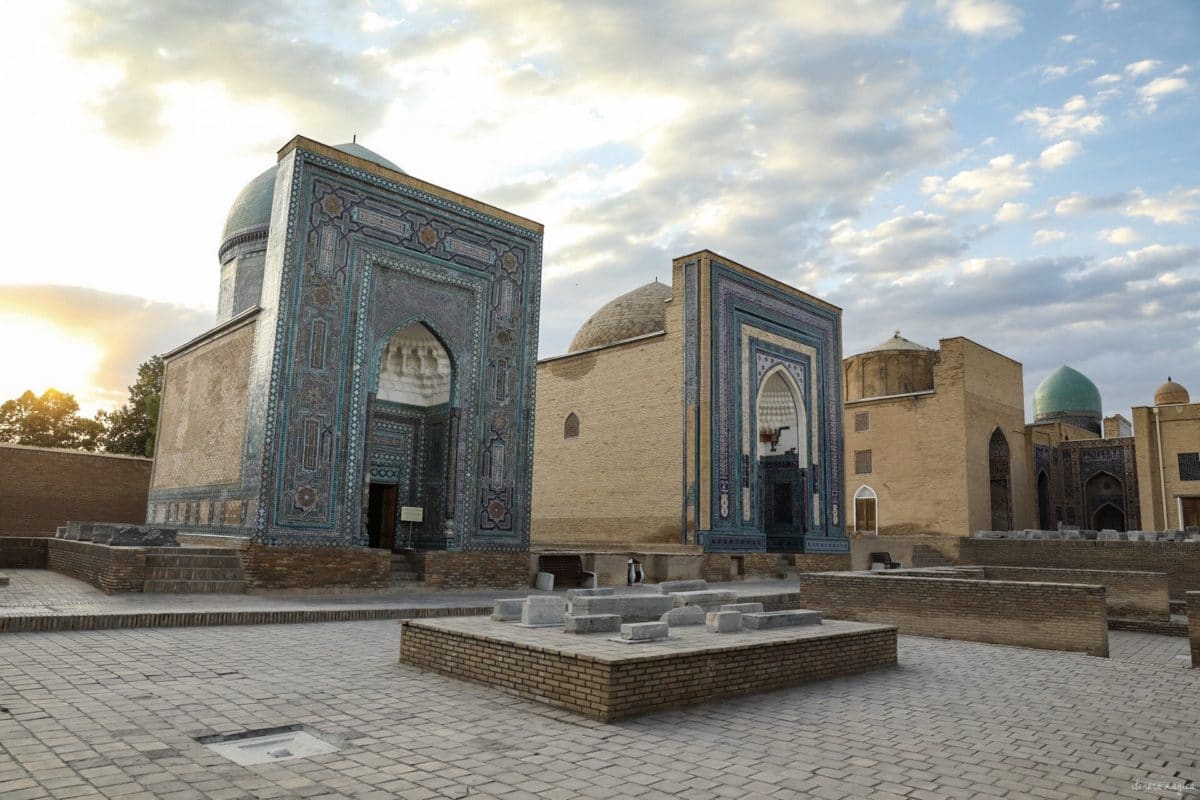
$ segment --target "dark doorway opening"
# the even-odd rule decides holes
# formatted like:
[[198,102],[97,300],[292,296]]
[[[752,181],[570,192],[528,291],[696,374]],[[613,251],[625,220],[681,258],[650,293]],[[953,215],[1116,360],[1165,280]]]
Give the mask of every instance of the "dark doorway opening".
[[1123,512],[1111,504],[1106,504],[1096,511],[1094,518],[1094,526],[1096,530],[1106,530],[1125,531],[1125,520]]
[[369,483],[368,526],[368,547],[390,550],[394,549],[396,525],[398,492],[396,484]]
[[1039,520],[1039,526],[1041,530],[1051,530],[1050,492],[1049,479],[1045,471],[1041,470],[1038,475],[1037,484],[1037,496]]

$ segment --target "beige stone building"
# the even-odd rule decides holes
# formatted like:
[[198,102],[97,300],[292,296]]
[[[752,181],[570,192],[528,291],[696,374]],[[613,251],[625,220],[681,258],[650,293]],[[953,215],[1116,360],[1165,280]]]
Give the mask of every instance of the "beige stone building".
[[964,337],[942,339],[936,351],[900,337],[898,330],[890,340],[844,360],[845,397],[844,431],[847,455],[846,490],[850,526],[858,535],[930,533],[960,535],[978,529],[1021,527],[1032,517],[1028,457],[1024,436],[1023,381],[1021,364]]
[[1155,392],[1154,407],[1140,406],[1132,410],[1142,513],[1147,529],[1183,529],[1200,526],[1200,403],[1191,403],[1188,391],[1181,385],[1169,379]]
[[610,301],[582,325],[567,354],[538,362],[531,536],[534,545],[698,545],[708,552],[847,553],[842,492],[841,309],[711,252],[703,251],[673,260],[672,285],[650,283]]

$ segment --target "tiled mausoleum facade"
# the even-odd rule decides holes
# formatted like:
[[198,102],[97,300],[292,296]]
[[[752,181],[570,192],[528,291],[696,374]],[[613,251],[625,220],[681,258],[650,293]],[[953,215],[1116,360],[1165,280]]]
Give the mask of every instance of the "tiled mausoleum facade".
[[148,522],[250,538],[258,544],[300,547],[413,546],[426,549],[524,551],[529,543],[534,388],[542,241],[541,225],[413,178],[359,145],[331,147],[298,137],[281,149],[278,165],[249,184],[234,205],[221,249],[222,283],[217,328],[167,355],[158,449],[148,505]]

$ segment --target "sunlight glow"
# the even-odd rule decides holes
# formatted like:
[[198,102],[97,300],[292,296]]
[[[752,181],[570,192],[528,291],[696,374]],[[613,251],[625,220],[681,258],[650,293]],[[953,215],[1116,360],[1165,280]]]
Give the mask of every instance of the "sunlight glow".
[[0,338],[15,345],[6,349],[6,367],[0,374],[0,402],[17,397],[28,389],[39,395],[51,387],[76,396],[84,413],[90,415],[93,411],[90,395],[93,390],[93,379],[101,360],[103,350],[94,342],[68,333],[51,323],[33,316],[5,313],[0,313]]

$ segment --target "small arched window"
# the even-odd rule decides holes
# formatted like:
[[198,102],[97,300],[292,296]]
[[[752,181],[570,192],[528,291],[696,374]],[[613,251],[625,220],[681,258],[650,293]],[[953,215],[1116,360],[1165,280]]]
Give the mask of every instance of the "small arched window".
[[568,414],[564,423],[564,439],[575,438],[579,437],[579,427],[580,425],[578,416],[573,412]]

